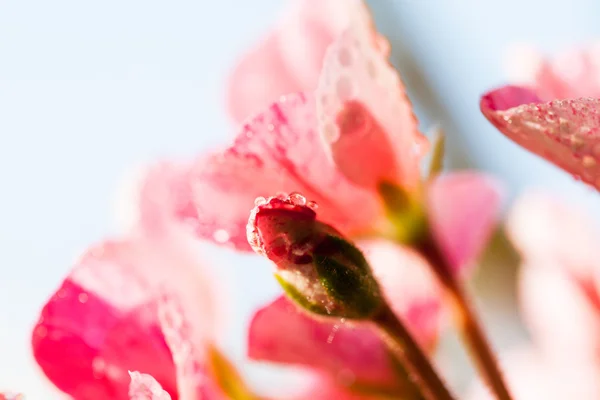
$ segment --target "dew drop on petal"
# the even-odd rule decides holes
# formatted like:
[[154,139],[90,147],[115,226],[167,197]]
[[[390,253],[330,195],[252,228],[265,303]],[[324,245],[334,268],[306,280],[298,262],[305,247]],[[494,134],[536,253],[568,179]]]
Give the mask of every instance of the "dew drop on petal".
[[334,143],[339,139],[340,135],[339,131],[336,126],[332,123],[327,121],[324,125],[323,129],[323,133],[325,141],[329,143]]
[[596,165],[596,160],[591,156],[587,155],[582,158],[582,160],[583,166],[586,168],[590,168]]
[[222,229],[218,229],[213,233],[213,237],[215,241],[222,244],[228,242],[230,238],[229,234],[226,230]]
[[289,195],[289,200],[295,205],[302,206],[306,205],[307,201],[305,197],[301,194],[296,192],[294,192]]
[[266,204],[267,202],[266,198],[260,196],[255,199],[254,204],[256,206],[260,206]]
[[78,296],[78,301],[83,304],[85,304],[88,300],[88,295],[85,293],[80,293]]
[[306,203],[306,206],[314,211],[316,211],[318,208],[319,207],[317,203],[316,202],[311,200]]
[[348,100],[353,97],[355,88],[351,79],[349,76],[341,76],[336,84],[336,93],[339,98],[343,101]]
[[341,48],[338,54],[338,60],[339,62],[342,67],[348,67],[352,64],[353,60],[353,57],[351,51],[347,48]]

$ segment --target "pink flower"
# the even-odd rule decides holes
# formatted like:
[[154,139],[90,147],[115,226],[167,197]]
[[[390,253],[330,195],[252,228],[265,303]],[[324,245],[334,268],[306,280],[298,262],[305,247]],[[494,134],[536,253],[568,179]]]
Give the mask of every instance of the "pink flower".
[[[240,122],[269,105],[282,95],[302,91],[310,91],[316,88],[326,50],[332,42],[350,23],[355,14],[359,14],[364,18],[370,20],[370,16],[366,7],[361,0],[290,0],[284,14],[279,22],[268,35],[262,39],[258,45],[243,56],[231,75],[228,86],[228,109],[235,122]],[[389,46],[386,40],[372,31],[382,52],[389,54]]]
[[521,146],[553,163],[579,179],[599,189],[600,185],[600,119],[598,112],[600,105],[600,82],[598,78],[600,48],[596,45],[586,49],[567,53],[554,60],[548,60],[533,51],[522,50],[513,61],[516,65],[522,64],[520,86],[506,86],[492,91],[484,95],[481,100],[481,109],[486,118],[504,134]]
[[[221,398],[206,372],[205,359],[206,349],[214,344],[219,325],[217,293],[200,264],[200,259],[187,235],[176,225],[167,223],[167,212],[170,202],[155,204],[167,198],[158,196],[145,198],[159,207],[151,214],[149,202],[140,214],[145,216],[138,229],[123,238],[103,242],[90,248],[77,262],[69,275],[44,307],[33,333],[32,341],[34,356],[45,374],[57,387],[75,399],[129,399],[130,372],[139,371],[156,379],[164,389],[164,398],[182,399]],[[135,393],[149,380],[133,372],[132,398],[150,398]],[[148,184],[143,189],[156,188],[165,169],[161,168],[148,173]]]
[[[518,400],[546,399],[551,400],[572,399],[591,400],[600,398],[600,384],[597,377],[600,372],[600,253],[597,245],[600,235],[583,211],[570,208],[549,196],[538,194],[531,194],[518,201],[509,217],[509,233],[523,257],[523,264],[519,284],[522,311],[533,340],[531,348],[514,352],[506,357],[505,369]],[[488,398],[478,391],[474,399]]]

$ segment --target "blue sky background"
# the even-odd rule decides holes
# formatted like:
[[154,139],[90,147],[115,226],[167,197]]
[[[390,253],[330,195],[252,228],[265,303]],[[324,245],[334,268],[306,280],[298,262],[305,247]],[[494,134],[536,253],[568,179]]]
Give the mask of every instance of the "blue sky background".
[[[106,0],[101,2],[24,0],[0,3],[0,388],[29,389],[31,399],[46,399],[32,384],[35,371],[28,363],[29,331],[39,308],[66,273],[75,257],[90,244],[110,234],[114,227],[111,217],[111,202],[119,177],[131,166],[166,155],[187,156],[224,142],[233,131],[223,109],[224,81],[238,54],[268,29],[284,2],[273,0],[168,1],[145,0]],[[512,195],[530,186],[547,187],[600,214],[597,195],[547,164],[521,150],[497,133],[478,113],[478,97],[484,90],[504,82],[501,57],[507,44],[526,41],[551,52],[600,37],[600,4],[595,0],[548,1],[536,0],[374,0],[370,2],[381,30],[393,40],[395,55],[426,127],[438,120],[447,128],[454,165],[463,164],[465,154],[474,166],[493,172],[506,181]],[[271,298],[277,291],[262,260],[209,250],[220,268],[235,273],[239,294],[234,316],[238,317],[237,332],[227,339],[235,354],[241,354],[244,318],[254,306]]]

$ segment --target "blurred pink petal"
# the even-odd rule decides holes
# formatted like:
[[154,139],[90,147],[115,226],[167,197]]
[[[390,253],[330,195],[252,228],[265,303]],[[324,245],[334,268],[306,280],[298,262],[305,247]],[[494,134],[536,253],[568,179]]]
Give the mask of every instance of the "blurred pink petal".
[[217,309],[215,295],[199,269],[196,258],[180,239],[172,241],[145,238],[127,241],[109,241],[90,249],[78,262],[68,277],[42,310],[40,319],[34,330],[32,339],[34,355],[41,368],[56,386],[76,399],[102,398],[127,399],[129,381],[128,370],[135,370],[152,375],[174,399],[178,399],[175,367],[158,320],[157,307],[162,292],[175,293],[187,315],[194,315],[190,338],[191,345],[199,347],[216,335]]
[[521,272],[520,281],[520,291],[521,307],[529,329],[536,343],[544,353],[562,363],[567,364],[575,362],[600,363],[600,310],[597,305],[593,304],[580,283],[559,265],[552,266],[551,260],[545,259],[539,259],[540,266],[532,260],[530,265],[526,265]]
[[372,36],[372,22],[358,14],[350,27],[335,40],[326,53],[323,69],[316,94],[319,120],[319,129],[334,161],[342,173],[352,181],[362,186],[375,187],[383,181],[414,187],[420,180],[420,159],[427,150],[427,139],[418,131],[418,122],[397,71],[389,62],[387,54],[382,54]]
[[496,224],[502,197],[502,191],[498,182],[487,175],[469,171],[442,175],[434,180],[430,185],[427,192],[427,207],[434,235],[452,266],[458,271],[463,271],[485,248]]
[[[281,297],[256,313],[251,323],[249,333],[249,356],[254,359],[309,367],[328,374],[342,386],[353,383],[376,386],[391,389],[398,388],[393,366],[385,345],[368,325],[350,325],[341,320],[318,320],[304,313],[285,297]],[[439,291],[425,264],[425,260],[417,253],[407,248],[401,248],[385,242],[367,242],[365,254],[374,267],[374,272],[394,310],[400,315],[425,349],[431,350],[437,338],[441,305],[439,299]]]
[[313,400],[329,400],[333,399],[338,400],[368,400],[370,399],[377,400],[382,398],[378,396],[369,396],[363,393],[353,392],[336,383],[335,381],[322,374],[315,374],[315,376],[307,382],[305,389],[301,392],[285,398],[285,400],[304,400],[308,399]]
[[[235,121],[240,122],[262,109],[266,107],[282,95],[302,91],[313,91],[316,87],[326,50],[336,36],[349,25],[353,14],[357,13],[363,15],[365,19],[370,19],[369,13],[361,0],[292,0],[279,23],[256,47],[245,54],[232,73],[228,87],[228,109]],[[383,38],[377,37],[382,51],[389,51],[389,47]]]
[[511,66],[511,75],[516,77],[520,82],[533,88],[544,101],[560,99],[572,99],[589,97],[600,98],[600,42],[595,42],[584,48],[574,48],[564,52],[552,58],[548,58],[533,48],[526,49],[521,46],[512,51],[507,61]]
[[600,299],[597,279],[600,268],[600,253],[597,247],[597,243],[600,236],[583,212],[567,207],[548,195],[531,194],[518,201],[510,215],[508,223],[508,232],[523,256],[525,263],[520,282],[520,291],[524,315],[535,339],[543,351],[562,362],[581,361],[597,361],[600,367]]
[[559,100],[543,103],[534,91],[524,88],[507,86],[488,93],[482,97],[480,107],[487,119],[506,136],[526,149],[551,162],[583,181],[600,189],[600,99],[583,98],[572,100]]
[[131,380],[129,388],[129,395],[131,400],[171,400],[171,396],[167,392],[163,390],[160,384],[150,375],[135,371],[129,373]]
[[197,213],[193,200],[193,195],[191,186],[190,165],[182,163],[166,162],[162,162],[134,170],[124,178],[118,190],[115,202],[115,211],[121,230],[127,232],[141,231],[147,235],[162,235],[167,231],[177,228],[193,229],[197,220]]
[[542,267],[547,259],[551,261],[550,265],[554,266],[558,264],[563,268],[579,279],[593,279],[594,270],[599,269],[600,259],[600,250],[597,246],[600,232],[584,211],[563,203],[553,195],[539,192],[531,192],[519,198],[512,207],[507,223],[508,233],[516,246],[527,262],[534,262]]
[[349,326],[343,321],[318,320],[306,314],[285,297],[280,297],[272,303],[257,311],[251,322],[249,333],[249,355],[252,359],[311,367],[327,373],[341,385],[356,383],[392,387],[396,386],[393,367],[386,348],[379,338],[366,326]]
[[[593,366],[575,363],[563,364],[552,364],[534,349],[528,348],[517,348],[502,356],[500,362],[515,400],[563,400],[567,399],[588,400],[595,400],[600,398],[600,384],[597,378],[599,370]],[[471,387],[464,399],[471,400],[493,400],[494,396],[479,382]]]
[[441,290],[424,257],[411,248],[399,246],[389,241],[377,240],[373,240],[358,243],[369,262],[386,298],[394,312],[406,322],[408,328],[426,351],[434,350],[438,338],[442,313]]
[[334,226],[345,234],[354,233],[371,227],[383,216],[381,204],[375,194],[359,188],[348,182],[330,162],[321,144],[316,131],[315,103],[313,98],[300,94],[284,97],[245,125],[232,146],[221,153],[199,161],[192,173],[196,207],[201,225],[197,229],[201,236],[222,244],[229,243],[243,250],[250,250],[246,237],[246,228],[249,212],[258,196],[269,196],[279,192],[298,192],[318,203],[320,220]]

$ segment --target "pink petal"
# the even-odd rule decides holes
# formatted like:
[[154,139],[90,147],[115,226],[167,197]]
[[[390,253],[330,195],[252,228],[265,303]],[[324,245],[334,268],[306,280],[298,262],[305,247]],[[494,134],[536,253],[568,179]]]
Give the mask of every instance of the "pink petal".
[[208,400],[225,398],[217,386],[209,376],[206,367],[203,362],[206,358],[204,351],[206,346],[213,345],[207,341],[204,345],[195,343],[193,328],[189,323],[190,319],[184,314],[183,308],[176,297],[165,295],[159,304],[158,315],[161,328],[174,360],[176,371],[178,387],[178,395],[180,399],[189,400]]
[[131,380],[129,388],[129,395],[131,400],[171,400],[171,396],[167,392],[163,390],[160,384],[150,375],[135,371],[129,373]]
[[440,176],[431,183],[427,191],[427,206],[434,235],[452,266],[458,271],[462,271],[484,250],[495,227],[501,203],[501,189],[497,181],[488,176],[474,172],[460,172]]
[[519,198],[515,203],[508,217],[507,226],[511,239],[526,261],[532,261],[543,266],[546,260],[551,261],[551,265],[558,264],[576,278],[588,281],[594,279],[594,271],[600,270],[600,251],[597,246],[600,233],[583,210],[571,207],[557,199],[555,195],[538,192],[531,192]]
[[[249,356],[253,359],[306,366],[328,374],[340,384],[352,383],[383,386],[390,389],[397,388],[397,380],[385,345],[368,325],[351,325],[339,320],[318,320],[304,313],[283,296],[256,313],[251,323],[249,333]],[[410,249],[397,247],[388,243],[377,241],[364,244],[365,254],[374,267],[374,272],[394,310],[407,324],[409,329],[425,349],[431,350],[436,341],[439,328],[441,306],[438,288],[430,274],[423,258]]]
[[335,163],[350,180],[362,186],[375,187],[384,180],[409,186],[416,185],[420,177],[419,161],[427,149],[427,141],[418,129],[418,123],[397,71],[392,67],[374,39],[372,23],[363,13],[354,16],[353,24],[340,35],[328,49],[316,96],[321,134]]
[[265,107],[280,96],[284,94],[300,91],[304,89],[302,83],[298,82],[289,72],[283,58],[279,45],[279,39],[277,35],[271,34],[256,48],[245,54],[233,71],[229,79],[227,94],[228,109],[230,114],[236,122],[240,123]]
[[333,399],[340,400],[366,400],[370,399],[377,400],[378,396],[367,396],[363,393],[355,393],[345,388],[341,385],[337,384],[335,380],[322,374],[315,374],[306,384],[306,388],[301,392],[285,398],[287,400],[304,400],[308,399],[315,400],[329,400]]
[[229,243],[244,251],[250,249],[246,239],[246,227],[249,213],[257,196],[268,196],[280,192],[298,192],[315,201],[319,207],[319,215],[321,219],[347,234],[368,229],[382,216],[382,209],[376,193],[357,188],[342,176],[329,161],[316,132],[315,104],[313,99],[297,93],[284,98],[246,124],[232,146],[220,153],[198,162],[193,172],[195,200],[199,220],[202,224],[198,228],[198,233],[205,238],[221,243]]
[[488,93],[482,98],[480,106],[483,113],[503,134],[526,149],[546,159],[590,185],[600,188],[600,117],[598,113],[600,106],[600,100],[587,98],[583,99],[552,101],[548,103],[541,103],[534,92],[528,89],[508,86]]
[[[600,98],[600,43],[596,42],[584,48],[573,48],[552,58],[545,58],[534,49],[523,50],[512,53],[508,61],[512,65],[513,75],[517,75],[527,69],[528,78],[525,83],[533,87],[540,97],[545,101],[560,99],[571,99],[587,97]],[[520,65],[520,71],[515,69],[514,64]]]
[[580,362],[597,362],[600,355],[600,311],[590,300],[583,289],[573,277],[569,276],[568,271],[563,270],[557,265],[553,266],[550,260],[540,260],[543,264],[533,264],[525,266],[521,274],[520,287],[521,306],[529,328],[537,344],[544,353],[561,363]]
[[235,121],[241,122],[258,111],[266,107],[282,95],[302,91],[310,91],[315,90],[326,49],[340,32],[349,25],[351,13],[358,8],[368,16],[368,12],[360,0],[294,0],[289,2],[282,19],[259,45],[245,54],[232,73],[228,86],[228,108]]
[[395,313],[403,319],[412,333],[425,350],[433,350],[437,343],[440,327],[440,319],[442,311],[441,290],[426,260],[419,253],[408,247],[398,246],[388,241],[378,240],[360,242],[361,248],[370,264],[383,292]]
[[162,235],[167,231],[176,228],[194,229],[197,218],[197,213],[193,200],[193,195],[191,186],[190,165],[167,162],[160,162],[137,170],[125,177],[119,188],[115,204],[115,210],[121,230],[127,232],[141,231],[145,234]]
[[214,335],[214,296],[208,283],[199,273],[197,262],[180,240],[174,241],[175,246],[169,242],[139,238],[135,240],[106,242],[89,250],[80,260],[60,288],[43,308],[32,338],[34,356],[44,372],[56,386],[76,399],[102,398],[127,399],[129,381],[128,370],[137,370],[152,375],[173,398],[177,398],[175,367],[158,321],[157,306],[161,292],[176,293],[186,311],[194,314],[193,344],[198,347],[206,338]]
[[251,322],[249,330],[249,355],[252,359],[305,366],[329,373],[331,377],[337,379],[340,384],[362,383],[392,387],[396,386],[393,367],[385,346],[375,334],[366,326],[350,326],[339,320],[335,321],[317,320],[301,311],[285,297],[280,297],[272,303],[257,311]]
[[[549,364],[547,359],[533,348],[517,348],[501,356],[500,362],[515,400],[562,400],[566,399],[589,400],[594,400],[600,397],[600,386],[596,377],[600,371],[594,366],[571,363],[565,364]],[[465,398],[469,400],[491,400],[495,398],[480,382],[472,386]]]

